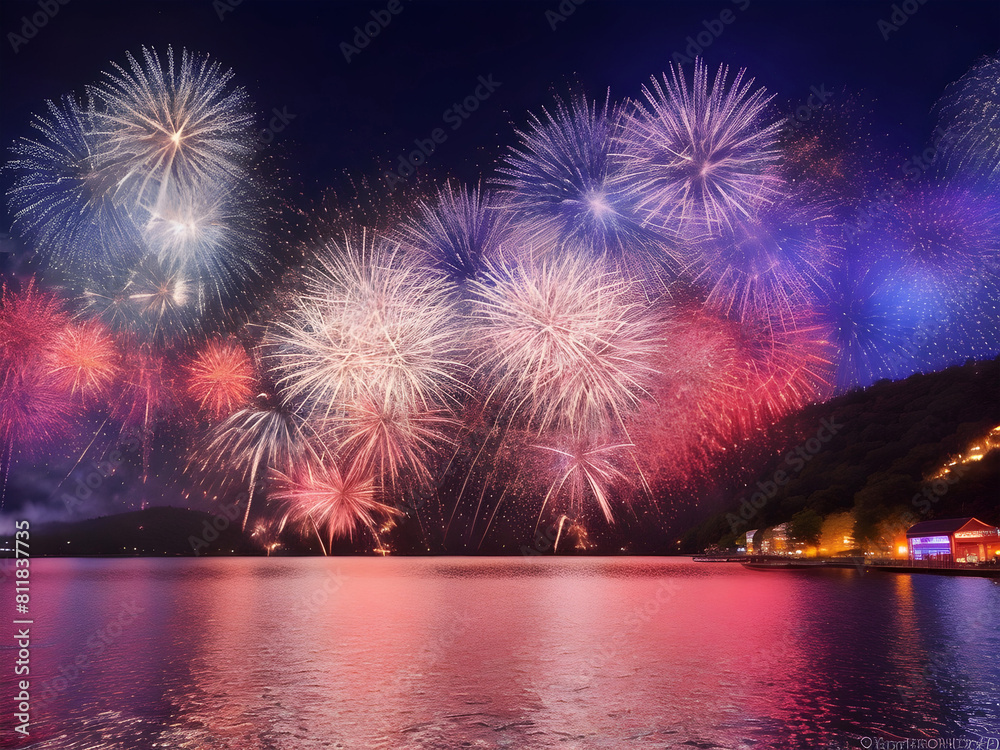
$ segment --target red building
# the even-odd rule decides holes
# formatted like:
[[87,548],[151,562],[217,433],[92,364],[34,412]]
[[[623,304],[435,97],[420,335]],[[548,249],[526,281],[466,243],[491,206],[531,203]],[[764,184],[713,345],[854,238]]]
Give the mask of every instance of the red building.
[[971,517],[920,522],[907,530],[907,543],[910,561],[935,561],[976,563],[1000,557],[1000,530]]

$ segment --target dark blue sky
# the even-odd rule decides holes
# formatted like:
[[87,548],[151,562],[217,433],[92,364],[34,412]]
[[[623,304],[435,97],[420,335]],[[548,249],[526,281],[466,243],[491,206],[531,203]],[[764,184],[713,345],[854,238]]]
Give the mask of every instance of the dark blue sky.
[[898,143],[901,155],[918,152],[934,126],[930,109],[946,84],[962,75],[979,55],[995,53],[1000,42],[1000,3],[947,0],[908,0],[917,11],[886,40],[877,23],[893,14],[891,2],[768,2],[764,0],[704,0],[700,2],[616,2],[585,0],[553,30],[547,11],[559,11],[559,0],[536,2],[400,2],[403,10],[348,64],[339,46],[389,3],[244,1],[219,18],[220,1],[105,3],[71,0],[15,53],[9,33],[21,33],[22,18],[39,12],[39,3],[7,0],[2,6],[2,143],[28,133],[29,114],[42,109],[44,99],[82,88],[128,51],[144,45],[183,47],[209,53],[235,70],[238,81],[250,90],[263,123],[275,107],[295,116],[274,140],[307,196],[315,196],[345,169],[356,175],[380,175],[442,123],[443,111],[475,90],[478,77],[491,75],[502,85],[440,146],[423,171],[425,175],[451,174],[470,181],[491,170],[498,154],[514,140],[512,126],[550,100],[552,89],[578,83],[594,95],[610,88],[614,99],[637,95],[651,74],[662,72],[677,53],[728,10],[731,21],[704,51],[707,62],[744,66],[787,107],[804,101],[813,85],[858,92],[877,104],[877,128]]

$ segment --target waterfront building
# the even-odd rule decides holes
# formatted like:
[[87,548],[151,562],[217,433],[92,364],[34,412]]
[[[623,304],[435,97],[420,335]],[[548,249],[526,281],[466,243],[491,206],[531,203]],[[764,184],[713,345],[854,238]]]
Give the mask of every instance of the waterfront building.
[[907,530],[907,544],[910,561],[934,561],[976,563],[1000,558],[1000,529],[970,517],[953,519],[943,519],[918,523]]

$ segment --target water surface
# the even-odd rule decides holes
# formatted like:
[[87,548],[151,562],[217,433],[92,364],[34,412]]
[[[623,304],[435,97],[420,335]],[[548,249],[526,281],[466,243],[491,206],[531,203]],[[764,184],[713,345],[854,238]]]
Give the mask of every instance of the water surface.
[[[310,750],[321,748],[738,748],[863,747],[867,739],[1000,737],[1000,585],[984,579],[829,571],[749,571],[736,564],[699,564],[677,558],[533,558],[384,558],[49,559],[32,561],[34,722],[30,742],[15,744],[7,708],[0,723],[2,746],[73,750],[145,749]],[[3,695],[13,691],[13,654],[8,645],[0,677]]]

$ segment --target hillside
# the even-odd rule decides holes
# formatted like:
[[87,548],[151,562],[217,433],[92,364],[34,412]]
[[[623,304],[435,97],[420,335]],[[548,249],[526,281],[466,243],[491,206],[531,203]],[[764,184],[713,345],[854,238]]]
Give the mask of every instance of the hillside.
[[[888,546],[887,529],[935,518],[975,516],[988,523],[1000,524],[1000,450],[990,450],[990,431],[1000,424],[1000,358],[990,361],[967,364],[936,373],[915,375],[898,382],[881,381],[870,387],[803,410],[771,431],[777,437],[754,479],[735,489],[732,504],[685,534],[682,549],[693,554],[713,545],[733,547],[745,531],[790,522],[799,540],[816,541],[824,520],[849,511],[857,546]],[[1000,447],[1000,434],[994,433],[991,441]],[[946,475],[941,472],[953,459],[955,464]]]

